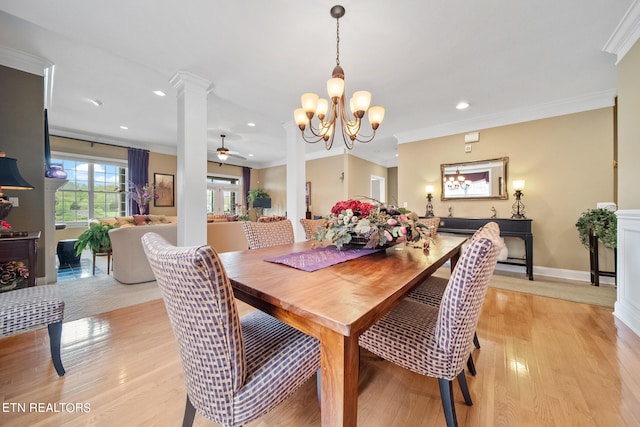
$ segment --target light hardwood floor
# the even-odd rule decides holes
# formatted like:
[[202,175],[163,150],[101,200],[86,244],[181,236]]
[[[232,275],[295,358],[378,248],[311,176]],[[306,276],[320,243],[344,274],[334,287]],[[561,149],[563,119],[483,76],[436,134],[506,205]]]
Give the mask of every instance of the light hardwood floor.
[[[483,348],[474,352],[478,375],[468,379],[474,405],[466,407],[456,384],[456,408],[461,426],[640,426],[640,338],[613,318],[611,309],[490,288],[477,331]],[[68,374],[58,378],[50,361],[46,329],[0,340],[0,396],[3,403],[0,426],[180,426],[184,407],[185,391],[175,343],[162,302],[154,301],[64,324],[62,358]],[[444,419],[436,380],[411,373],[363,351],[361,361],[358,421],[360,426],[443,426]],[[320,416],[314,380],[309,381],[291,400],[249,426],[320,426]],[[197,414],[194,426],[216,425]],[[250,310],[240,302],[241,313]]]

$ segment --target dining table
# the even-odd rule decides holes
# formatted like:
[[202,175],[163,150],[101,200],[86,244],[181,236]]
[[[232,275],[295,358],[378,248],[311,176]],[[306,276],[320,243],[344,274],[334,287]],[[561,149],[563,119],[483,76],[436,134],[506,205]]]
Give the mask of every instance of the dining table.
[[219,254],[237,298],[318,339],[321,347],[321,380],[320,393],[322,426],[357,426],[357,416],[359,353],[358,337],[386,313],[416,285],[424,280],[448,261],[454,267],[466,238],[462,236],[435,236],[426,251],[421,243],[404,242],[372,253],[311,271],[268,260],[291,257],[295,258],[298,254],[331,249],[329,244],[307,241],[252,250],[229,252]]

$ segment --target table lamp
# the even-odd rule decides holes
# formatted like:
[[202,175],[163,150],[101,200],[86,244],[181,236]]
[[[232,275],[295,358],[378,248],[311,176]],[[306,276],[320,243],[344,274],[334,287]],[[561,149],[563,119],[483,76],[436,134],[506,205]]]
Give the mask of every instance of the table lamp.
[[525,219],[525,207],[521,200],[521,198],[523,195],[522,191],[524,187],[525,181],[523,180],[515,180],[512,182],[515,192],[516,201],[512,207],[512,219]]
[[433,211],[432,198],[432,194],[434,191],[434,186],[432,185],[428,185],[424,188],[427,194],[426,199],[427,197],[426,213],[425,217],[433,217],[435,216]]
[[7,157],[4,152],[0,152],[0,220],[4,220],[8,215],[13,205],[11,201],[3,194],[3,189],[22,190],[27,190],[35,188],[25,180],[21,175],[18,168],[16,159]]

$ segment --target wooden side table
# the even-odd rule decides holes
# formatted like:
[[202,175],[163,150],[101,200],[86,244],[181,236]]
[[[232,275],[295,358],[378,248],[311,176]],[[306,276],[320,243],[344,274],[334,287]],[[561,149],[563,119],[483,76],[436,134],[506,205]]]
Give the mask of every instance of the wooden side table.
[[109,251],[103,252],[93,252],[93,265],[92,272],[95,277],[96,257],[97,256],[106,255],[107,257],[107,261],[108,265],[107,266],[107,272],[108,276],[111,269],[111,263],[112,249],[107,250]]
[[40,237],[40,231],[35,232],[29,232],[26,236],[14,237],[4,237],[0,238],[0,265],[10,261],[26,261],[26,266],[29,270],[29,275],[27,279],[27,287],[36,286],[37,268],[37,241]]

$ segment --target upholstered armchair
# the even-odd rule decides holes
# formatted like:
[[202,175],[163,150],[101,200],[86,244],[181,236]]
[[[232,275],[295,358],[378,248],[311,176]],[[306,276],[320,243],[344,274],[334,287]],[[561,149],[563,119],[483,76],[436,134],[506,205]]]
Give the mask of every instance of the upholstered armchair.
[[242,426],[267,413],[281,403],[316,373],[320,365],[320,353],[318,340],[295,329],[258,310],[239,318],[230,281],[215,251],[208,246],[190,247],[177,247],[170,244],[156,233],[147,233],[142,239],[143,246],[160,289],[177,343],[186,384],[187,396],[183,426],[192,426],[196,411],[208,419],[225,426]]
[[417,221],[425,225],[429,228],[432,237],[436,235],[439,227],[440,219],[439,217],[431,217],[427,218],[421,218]]

